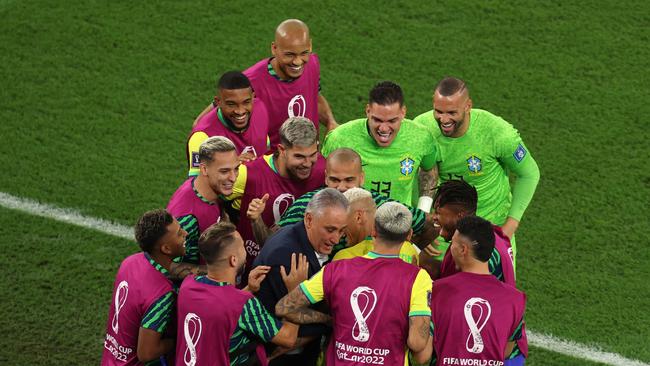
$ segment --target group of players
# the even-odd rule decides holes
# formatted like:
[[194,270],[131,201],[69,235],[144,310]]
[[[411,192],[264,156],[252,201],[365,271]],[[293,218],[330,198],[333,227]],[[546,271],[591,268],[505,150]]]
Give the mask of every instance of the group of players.
[[[524,365],[527,349],[524,322],[525,295],[515,288],[515,231],[540,179],[538,167],[516,130],[506,120],[473,106],[465,81],[453,77],[443,78],[433,90],[433,109],[409,121],[401,87],[390,81],[379,82],[370,90],[365,117],[338,125],[320,87],[320,66],[306,24],[292,18],[277,26],[271,55],[243,72],[226,72],[219,78],[215,100],[197,118],[187,141],[188,177],[170,198],[167,209],[145,212],[135,225],[135,238],[143,251],[124,259],[117,273],[107,323],[102,365],[174,364],[181,365],[473,365]],[[319,129],[327,131],[324,143],[319,147]],[[511,188],[509,174],[516,176]]]

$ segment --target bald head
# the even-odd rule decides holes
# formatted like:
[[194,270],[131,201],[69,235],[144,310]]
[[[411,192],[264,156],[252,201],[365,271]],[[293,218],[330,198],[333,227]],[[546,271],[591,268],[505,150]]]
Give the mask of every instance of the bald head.
[[275,37],[271,50],[274,57],[271,61],[271,64],[278,77],[283,80],[291,80],[299,78],[303,73],[310,58],[312,47],[309,29],[305,23],[296,19],[289,19],[284,21],[276,28]]
[[308,40],[309,38],[309,28],[305,23],[300,20],[296,19],[287,19],[278,25],[275,32],[275,41],[277,42],[283,39],[294,39],[296,38]]
[[327,159],[327,163],[328,167],[332,164],[338,165],[343,164],[353,166],[360,172],[362,164],[360,155],[352,149],[348,148],[340,148],[333,151],[328,155]]
[[331,188],[334,188],[342,192],[354,187],[359,187],[363,185],[364,181],[364,173],[362,169],[361,158],[357,152],[348,148],[340,148],[331,152],[327,157],[326,174],[326,185]]

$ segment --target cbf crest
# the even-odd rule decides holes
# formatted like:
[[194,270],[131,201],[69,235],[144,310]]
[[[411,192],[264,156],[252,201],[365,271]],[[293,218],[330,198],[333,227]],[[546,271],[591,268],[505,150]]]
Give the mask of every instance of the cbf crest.
[[414,160],[408,157],[407,157],[400,162],[400,170],[401,174],[406,176],[410,175],[413,171],[415,162]]
[[474,155],[471,155],[467,160],[467,166],[470,173],[477,174],[481,172],[482,168],[482,162],[480,158]]

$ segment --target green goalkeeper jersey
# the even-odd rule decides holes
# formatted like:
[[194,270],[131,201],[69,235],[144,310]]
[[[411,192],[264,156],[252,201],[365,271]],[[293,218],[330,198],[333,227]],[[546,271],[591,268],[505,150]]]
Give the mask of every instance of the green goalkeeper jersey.
[[[536,163],[514,127],[503,119],[484,110],[472,109],[470,113],[470,121],[469,128],[463,136],[457,138],[445,137],[441,132],[431,110],[415,118],[414,122],[427,128],[438,142],[443,158],[439,165],[440,183],[453,179],[463,179],[477,189],[478,197],[477,215],[489,220],[497,225],[502,225],[509,216],[519,221],[533,196],[539,177],[539,171]],[[517,176],[512,194],[509,179],[509,172],[513,172]]]
[[367,118],[350,121],[331,131],[326,137],[322,149],[323,156],[327,156],[335,149],[345,147],[355,150],[361,157],[365,177],[364,188],[412,206],[417,206],[417,197],[413,197],[413,192],[418,186],[418,169],[430,170],[434,167],[439,159],[439,151],[436,141],[425,129],[406,119],[401,122],[401,127],[391,145],[386,147],[379,147],[367,129]]

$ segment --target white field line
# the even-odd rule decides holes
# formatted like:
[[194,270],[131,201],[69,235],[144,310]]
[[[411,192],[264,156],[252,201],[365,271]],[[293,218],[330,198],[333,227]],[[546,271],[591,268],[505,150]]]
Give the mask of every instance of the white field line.
[[0,191],[0,205],[4,207],[55,220],[91,229],[115,236],[130,240],[134,240],[134,233],[132,228],[101,219],[85,216],[77,211],[71,209],[61,208],[46,204],[43,204],[33,200],[17,197]]
[[[40,203],[34,200],[17,197],[0,191],[0,206],[74,225],[95,230],[107,234],[130,240],[134,240],[132,228],[105,220],[86,216],[72,209],[59,208],[51,205]],[[557,353],[580,359],[603,363],[608,365],[619,366],[650,366],[650,364],[626,358],[618,354],[604,351],[600,347],[585,345],[569,340],[561,339],[554,336],[527,330],[528,339],[530,345]]]

